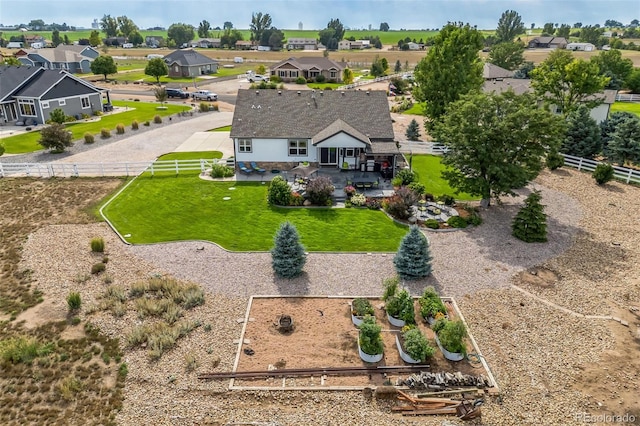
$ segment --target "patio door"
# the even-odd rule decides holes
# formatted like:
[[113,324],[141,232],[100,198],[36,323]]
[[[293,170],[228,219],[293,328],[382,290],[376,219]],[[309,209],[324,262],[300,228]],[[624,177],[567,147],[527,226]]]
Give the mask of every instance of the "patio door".
[[333,148],[329,147],[330,148],[320,148],[320,165],[337,165],[337,148]]

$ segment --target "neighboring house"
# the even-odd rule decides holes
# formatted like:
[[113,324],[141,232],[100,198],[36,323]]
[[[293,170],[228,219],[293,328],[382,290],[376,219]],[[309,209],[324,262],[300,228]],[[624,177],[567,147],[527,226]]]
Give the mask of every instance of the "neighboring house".
[[90,73],[91,62],[100,55],[99,51],[90,46],[74,45],[60,45],[52,49],[46,49],[24,50],[17,52],[16,56],[22,64],[49,69],[61,69],[69,71],[71,73]]
[[221,39],[198,39],[200,40],[195,40],[189,43],[192,48],[217,48],[221,47]]
[[247,41],[241,40],[240,41],[236,41],[235,45],[235,49],[238,50],[249,50],[251,49],[253,45],[251,41]]
[[27,45],[32,46],[34,42],[35,43],[36,43],[40,42],[44,44],[45,39],[43,38],[45,37],[35,34],[24,35],[24,40]]
[[125,37],[108,37],[103,40],[103,43],[108,46],[121,46],[128,41],[126,39]]
[[508,78],[512,78],[514,75],[514,71],[511,71],[490,63],[484,63],[483,68],[483,78],[486,80],[492,80]]
[[69,116],[79,117],[83,114],[92,115],[97,111],[102,111],[103,93],[109,103],[109,93],[63,70],[48,70],[41,67],[23,66],[0,66],[0,77],[2,81],[0,88],[0,118],[3,122],[22,123],[27,125],[42,124],[49,119],[51,112],[55,109],[60,108]]
[[422,48],[422,46],[420,44],[412,42],[408,42],[407,45],[409,50],[421,50]]
[[549,48],[554,49],[558,48],[562,49],[567,47],[568,41],[563,37],[537,37],[529,41],[528,46],[530,48]]
[[579,43],[575,42],[577,43],[569,43],[565,46],[567,50],[578,51],[594,51],[596,50],[596,46],[590,43]]
[[333,168],[362,170],[363,165],[371,165],[370,171],[378,171],[384,163],[395,168],[399,151],[394,140],[394,133],[386,93],[382,91],[369,91],[261,90],[239,89],[237,97],[230,136],[234,142],[235,160],[247,163],[254,161],[266,169],[290,170],[301,162],[307,162],[314,166]]
[[[530,85],[531,80],[525,79],[507,78],[503,79],[486,80],[483,85],[483,91],[486,93],[496,92],[494,93],[501,93],[508,90],[512,90],[517,94],[529,93],[533,91]],[[604,101],[601,104],[591,109],[590,115],[598,124],[608,118],[611,106],[615,101],[617,90],[611,90],[607,89],[601,93],[593,95],[589,100],[594,100],[596,99]],[[562,112],[555,106],[551,106],[551,111],[558,114]]]
[[282,61],[271,67],[271,75],[276,75],[286,82],[290,82],[294,81],[299,77],[303,77],[306,79],[314,79],[319,75],[323,75],[326,80],[333,80],[336,82],[342,82],[342,71],[346,68],[346,64],[337,62],[325,57],[301,57],[297,58],[290,58]]
[[22,42],[9,42],[6,47],[10,49],[20,49],[24,47],[24,43]]
[[164,38],[161,36],[146,36],[145,39],[145,45],[152,48],[158,48],[164,46]]
[[346,40],[341,40],[338,44],[338,49],[341,50],[357,50],[364,49],[364,44],[360,41],[354,41],[348,40],[344,39]]
[[291,38],[287,40],[286,46],[287,50],[318,50],[318,42],[316,39],[308,38]]
[[194,77],[209,74],[216,73],[218,68],[218,62],[191,49],[185,50],[177,50],[167,55],[163,58],[169,69],[168,76],[171,77]]

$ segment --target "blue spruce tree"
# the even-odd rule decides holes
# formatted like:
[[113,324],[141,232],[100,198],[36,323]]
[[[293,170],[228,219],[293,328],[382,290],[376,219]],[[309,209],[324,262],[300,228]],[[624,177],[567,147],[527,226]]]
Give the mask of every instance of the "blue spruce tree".
[[394,264],[399,277],[406,280],[414,280],[426,277],[431,274],[432,269],[431,264],[432,257],[430,256],[429,244],[427,239],[417,226],[412,226],[401,242],[399,249],[394,259]]
[[299,241],[299,236],[294,225],[289,222],[284,222],[280,227],[275,236],[274,241],[274,246],[271,251],[272,257],[272,266],[275,273],[278,277],[287,278],[294,278],[301,274],[306,260],[306,256],[304,248]]

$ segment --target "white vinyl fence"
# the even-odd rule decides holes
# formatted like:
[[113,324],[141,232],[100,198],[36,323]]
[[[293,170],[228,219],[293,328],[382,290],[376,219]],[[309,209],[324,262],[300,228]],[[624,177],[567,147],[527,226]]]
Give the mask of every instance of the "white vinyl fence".
[[214,164],[223,164],[232,167],[236,166],[233,159],[211,160],[198,159],[200,160],[172,160],[149,162],[107,163],[0,163],[0,177],[39,177],[43,178],[62,177],[109,177],[136,176],[146,171],[152,174],[163,172],[171,172],[177,174],[196,171],[203,173]]
[[426,154],[441,155],[449,150],[444,144],[432,142],[410,141],[401,141],[397,143],[400,145],[399,151],[405,154],[411,153],[412,154]]
[[[601,162],[563,154],[564,160],[564,165],[570,167],[589,172],[593,172],[598,164],[602,163]],[[629,183],[634,182],[632,183],[640,184],[640,171],[623,167],[613,166],[614,170],[614,177],[619,180]]]
[[640,94],[617,94],[616,97],[616,101],[623,102],[640,102]]

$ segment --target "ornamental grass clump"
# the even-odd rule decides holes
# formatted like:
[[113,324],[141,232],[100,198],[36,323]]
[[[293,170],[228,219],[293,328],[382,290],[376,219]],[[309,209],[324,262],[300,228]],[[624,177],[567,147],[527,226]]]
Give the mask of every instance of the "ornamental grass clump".
[[153,119],[153,121],[155,124],[159,124],[162,123],[162,119],[160,115],[155,115]]
[[84,135],[84,142],[87,144],[91,144],[95,142],[95,138],[94,135],[88,132],[87,131]]
[[125,128],[124,124],[120,123],[116,126],[116,133],[119,134],[124,134],[125,132]]
[[102,128],[100,132],[101,136],[103,139],[110,138],[111,136],[111,132],[106,128]]
[[92,239],[90,243],[91,249],[92,252],[97,253],[103,253],[104,251],[105,246],[104,239],[101,237],[96,237]]

